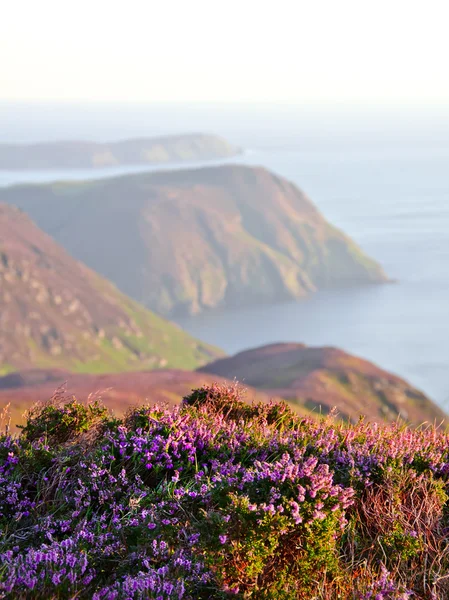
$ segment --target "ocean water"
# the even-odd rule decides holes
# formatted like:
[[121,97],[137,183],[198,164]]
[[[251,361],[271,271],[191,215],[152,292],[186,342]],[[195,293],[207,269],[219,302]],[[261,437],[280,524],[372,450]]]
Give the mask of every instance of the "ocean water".
[[[337,122],[335,127],[333,119],[309,121],[283,114],[270,118],[271,113],[243,116],[239,113],[222,115],[217,109],[214,122],[212,109],[201,121],[201,111],[186,113],[175,121],[152,118],[150,112],[139,130],[142,135],[197,130],[205,130],[225,135],[233,142],[244,145],[248,152],[234,161],[264,166],[290,179],[305,191],[326,217],[358,242],[367,253],[378,260],[395,283],[354,289],[323,291],[298,302],[208,314],[179,320],[179,324],[197,337],[220,346],[230,353],[269,342],[296,341],[314,345],[333,345],[362,356],[407,379],[427,393],[445,409],[449,408],[449,122],[383,119]],[[19,181],[70,179],[110,174],[105,171],[86,172],[8,173],[0,171],[0,186]],[[106,122],[97,132],[98,140],[135,135],[139,125],[124,114],[108,131]],[[47,114],[52,139],[80,137],[80,126],[70,130],[65,119],[58,125]],[[39,129],[34,138],[47,139]],[[13,140],[15,132],[10,128],[8,139]],[[28,139],[23,130],[18,141]],[[132,169],[113,169],[114,174]]]

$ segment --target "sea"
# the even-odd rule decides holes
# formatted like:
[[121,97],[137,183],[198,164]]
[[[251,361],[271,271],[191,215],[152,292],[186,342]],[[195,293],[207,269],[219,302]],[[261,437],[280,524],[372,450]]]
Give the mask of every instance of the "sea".
[[[365,358],[406,379],[429,395],[445,410],[449,408],[449,115],[429,110],[410,111],[381,109],[359,110],[342,107],[318,107],[251,105],[54,105],[42,103],[38,105],[0,104],[0,142],[29,142],[66,139],[92,139],[100,141],[155,135],[201,131],[219,134],[242,147],[243,154],[223,162],[261,165],[291,180],[305,192],[329,221],[346,232],[372,257],[378,260],[392,280],[391,284],[319,292],[299,301],[260,307],[244,308],[179,319],[179,324],[192,334],[231,353],[268,343],[290,341],[322,346],[335,346]],[[84,179],[155,169],[132,167],[97,170],[41,171],[0,171],[0,187],[16,183]],[[156,168],[186,168],[184,164]],[[192,163],[187,166],[200,166],[205,163]]]

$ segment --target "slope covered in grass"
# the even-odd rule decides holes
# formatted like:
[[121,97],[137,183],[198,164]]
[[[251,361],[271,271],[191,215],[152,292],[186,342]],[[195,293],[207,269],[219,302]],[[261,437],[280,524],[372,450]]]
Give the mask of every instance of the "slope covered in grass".
[[449,597],[448,436],[437,429],[413,430],[397,426],[341,425],[298,418],[283,404],[247,405],[237,389],[214,386],[193,391],[180,408],[169,410],[150,405],[130,412],[123,421],[114,420],[100,405],[49,404],[33,411],[19,439],[4,435],[0,440],[0,592],[6,598],[113,600],[118,599],[301,599],[440,599]]
[[221,358],[200,368],[200,372],[217,375],[231,380],[236,379],[274,396],[284,398],[296,406],[326,414],[335,407],[343,420],[351,419],[356,422],[361,414],[374,421],[393,421],[399,418],[416,425],[426,422],[443,421],[448,417],[432,400],[410,383],[366,360],[333,347],[316,347],[295,343],[276,343],[246,350],[229,357]]
[[190,369],[205,363],[221,352],[193,338],[174,324],[149,311],[117,290],[113,285],[67,254],[57,243],[41,230],[23,213],[14,207],[0,203],[0,373],[28,367],[53,368],[57,367],[80,372],[102,373],[166,367]]

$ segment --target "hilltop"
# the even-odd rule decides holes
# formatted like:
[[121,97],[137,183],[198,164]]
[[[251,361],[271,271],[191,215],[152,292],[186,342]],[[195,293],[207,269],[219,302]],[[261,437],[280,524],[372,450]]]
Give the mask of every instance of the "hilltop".
[[96,372],[134,370],[170,367],[194,368],[219,355],[219,351],[189,336],[177,326],[150,312],[118,291],[112,284],[69,256],[58,244],[42,231],[24,214],[14,207],[0,204],[0,374],[17,369],[33,367],[58,367],[71,370]]
[[230,144],[219,136],[200,134],[181,135],[130,139],[112,142],[69,141],[46,142],[31,144],[0,144],[0,169],[42,169],[73,168],[98,168],[122,165],[157,164],[209,160],[234,156],[240,152],[239,148]]
[[448,417],[426,395],[404,380],[361,358],[332,347],[309,347],[303,344],[286,343],[269,345],[245,351],[228,358],[219,359],[199,369],[202,373],[214,374],[229,379],[236,379],[272,395],[286,399],[292,404],[324,414],[329,413],[335,406],[342,418],[357,420],[361,414],[371,420],[384,421],[393,421],[399,417],[416,425],[425,421],[440,422]]
[[355,422],[362,416],[376,422],[403,420],[415,426],[427,422],[445,423],[448,416],[423,393],[407,382],[367,361],[334,348],[321,348],[289,343],[285,344],[274,344],[242,352],[232,357],[219,359],[200,368],[195,372],[176,369],[159,369],[151,371],[94,374],[74,373],[60,369],[27,369],[0,377],[0,411],[9,403],[14,422],[21,422],[23,413],[35,403],[49,400],[57,389],[64,389],[66,393],[75,395],[79,401],[86,402],[91,397],[100,397],[106,406],[121,415],[129,408],[149,401],[175,406],[194,388],[215,383],[231,385],[234,380],[242,382],[247,389],[246,399],[267,403],[270,399],[286,401],[296,414],[318,418],[329,413],[335,406],[339,418]]
[[230,165],[224,166],[125,176],[88,182],[17,186],[2,191],[3,199],[24,209],[43,229],[57,240],[73,255],[115,283],[122,291],[153,310],[166,316],[197,313],[205,310],[276,302],[300,297],[323,288],[385,282],[387,278],[381,267],[366,255],[350,238],[327,222],[305,194],[289,181],[262,168]]

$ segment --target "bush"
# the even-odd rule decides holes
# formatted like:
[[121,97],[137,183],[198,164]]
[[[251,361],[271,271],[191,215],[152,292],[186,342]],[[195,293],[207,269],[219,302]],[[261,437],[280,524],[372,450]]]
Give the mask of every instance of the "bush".
[[73,399],[54,401],[32,411],[20,437],[0,437],[0,597],[40,599],[214,599],[353,600],[422,598],[428,600],[449,597],[448,479],[449,475],[448,436],[437,430],[412,430],[396,425],[379,427],[360,422],[356,425],[334,424],[331,419],[316,421],[298,418],[283,404],[245,404],[238,386],[195,389],[176,410],[151,405],[129,411],[122,421],[114,420],[100,404],[81,405]]
[[22,436],[29,441],[44,439],[51,445],[64,443],[75,439],[83,433],[91,431],[100,424],[104,423],[109,417],[109,411],[97,400],[84,404],[80,403],[73,397],[67,398],[56,394],[48,403],[38,403],[31,408],[26,415],[26,425],[17,427],[22,428]]

